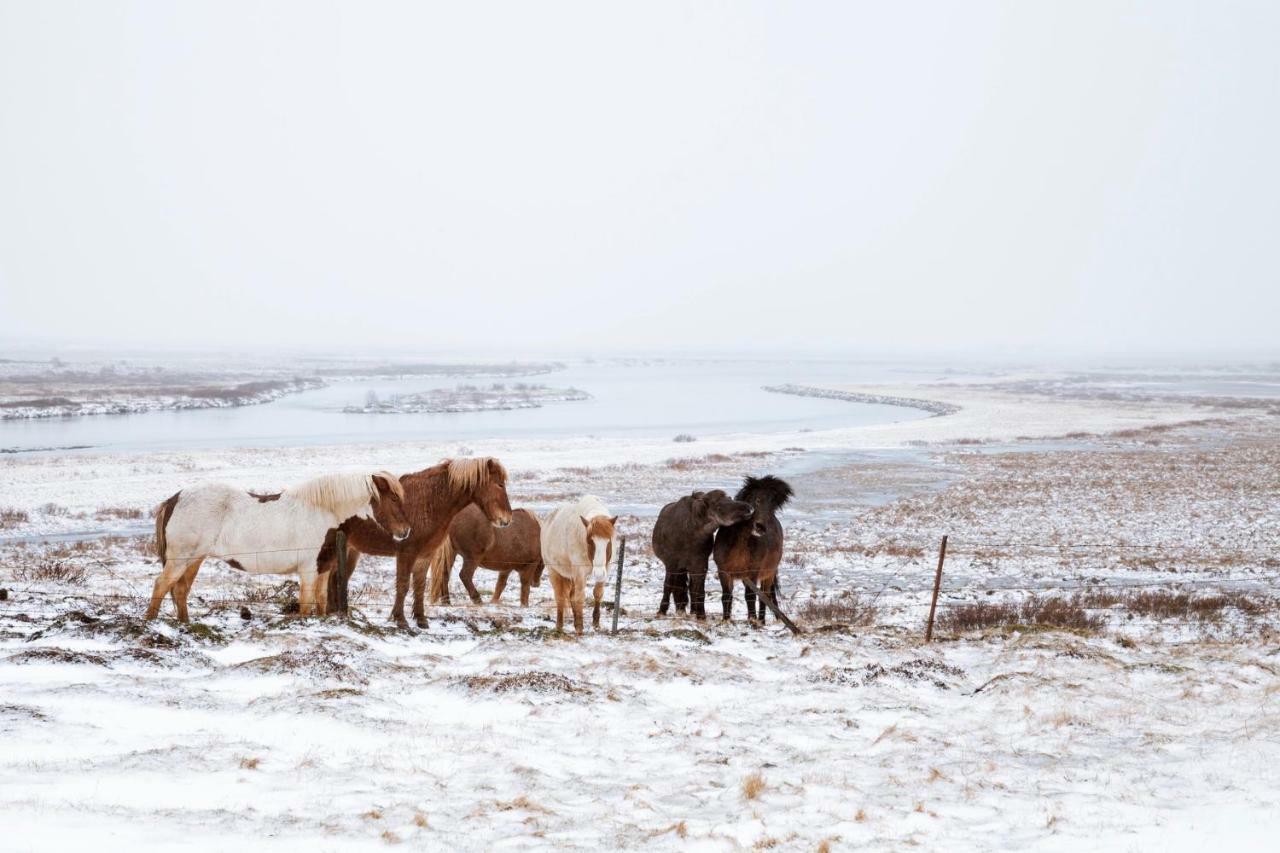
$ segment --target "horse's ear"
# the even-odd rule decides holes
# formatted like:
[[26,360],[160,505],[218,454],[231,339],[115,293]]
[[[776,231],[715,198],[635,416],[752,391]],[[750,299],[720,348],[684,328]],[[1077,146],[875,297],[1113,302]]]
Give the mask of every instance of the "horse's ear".
[[489,457],[486,463],[487,471],[490,477],[500,483],[505,482],[505,471],[502,465],[495,458]]
[[706,493],[704,491],[696,490],[691,493],[691,497],[696,500],[700,500],[704,497]]
[[585,528],[589,530],[590,526],[589,520],[585,517],[579,516],[580,520]]
[[615,515],[609,519],[611,526],[616,525],[619,516]]

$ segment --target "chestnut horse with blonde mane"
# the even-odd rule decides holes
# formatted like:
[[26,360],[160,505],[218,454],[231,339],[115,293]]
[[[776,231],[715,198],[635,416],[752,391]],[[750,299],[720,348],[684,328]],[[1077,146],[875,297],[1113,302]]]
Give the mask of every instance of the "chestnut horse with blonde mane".
[[[335,577],[329,585],[329,605],[335,609],[343,597],[339,585],[344,589],[361,554],[396,557],[396,596],[390,617],[402,628],[409,628],[403,611],[411,577],[413,584],[413,617],[419,628],[427,628],[424,603],[427,573],[431,558],[446,536],[451,522],[460,511],[474,503],[493,527],[505,527],[511,522],[512,512],[506,490],[507,472],[499,461],[490,457],[445,460],[432,467],[400,477],[406,512],[412,526],[412,534],[404,541],[397,541],[376,525],[362,519],[350,519],[339,527],[347,536],[346,577]],[[337,566],[337,551],[319,570],[327,575]]]

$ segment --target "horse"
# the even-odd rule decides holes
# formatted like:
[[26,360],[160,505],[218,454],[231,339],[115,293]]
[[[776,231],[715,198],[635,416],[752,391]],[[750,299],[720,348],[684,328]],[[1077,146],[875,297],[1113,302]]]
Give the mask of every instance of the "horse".
[[734,498],[752,505],[753,513],[750,518],[719,529],[715,536],[713,552],[721,584],[724,621],[731,619],[733,581],[738,578],[744,582],[748,619],[755,620],[756,593],[746,582],[751,581],[760,592],[758,621],[765,622],[765,595],[776,605],[776,572],[781,559],[784,540],[782,526],[775,515],[795,493],[785,481],[771,475],[757,478],[748,476]]
[[730,499],[724,490],[716,489],[706,492],[698,491],[667,504],[661,509],[653,530],[652,545],[654,553],[664,564],[666,571],[658,615],[666,616],[673,594],[677,613],[684,614],[688,605],[696,619],[705,619],[705,581],[715,534],[718,528],[735,524],[748,518],[755,512],[750,503]]
[[540,525],[534,513],[524,509],[513,509],[511,525],[497,530],[489,523],[480,509],[473,505],[464,509],[455,516],[444,539],[431,559],[431,603],[449,604],[449,578],[457,555],[461,553],[463,560],[460,578],[473,603],[480,604],[481,598],[472,581],[477,566],[499,572],[490,604],[498,603],[510,573],[514,570],[519,575],[521,586],[520,598],[521,606],[528,606],[531,586],[540,586],[544,566],[540,548]]
[[[346,573],[329,584],[329,604],[336,609],[360,554],[396,557],[396,596],[390,616],[400,628],[409,629],[403,608],[411,575],[413,583],[413,614],[417,627],[425,629],[428,625],[424,610],[426,577],[431,556],[440,546],[454,517],[474,502],[492,526],[502,528],[511,523],[512,513],[506,489],[507,472],[499,461],[491,457],[447,459],[432,467],[402,476],[400,482],[404,490],[406,511],[413,526],[412,534],[406,540],[396,540],[377,526],[363,519],[350,519],[340,527],[347,537]],[[320,571],[326,574],[337,565],[336,549]]]
[[156,508],[156,550],[163,568],[156,580],[145,618],[155,619],[166,593],[171,593],[179,622],[188,623],[187,597],[203,560],[217,557],[235,569],[255,574],[295,573],[299,575],[299,615],[306,616],[325,611],[323,577],[318,570],[332,529],[355,517],[395,540],[403,540],[412,532],[403,507],[404,493],[397,477],[386,472],[328,474],[272,494],[254,494],[226,484],[205,484],[179,491]]
[[556,629],[562,632],[566,605],[572,605],[575,630],[580,636],[583,632],[583,612],[586,584],[590,582],[594,590],[593,627],[599,629],[601,604],[608,566],[614,552],[617,516],[611,516],[600,500],[593,496],[585,496],[576,502],[556,508],[543,519],[541,527],[541,553],[543,562],[550,573],[551,584],[555,595],[557,614]]

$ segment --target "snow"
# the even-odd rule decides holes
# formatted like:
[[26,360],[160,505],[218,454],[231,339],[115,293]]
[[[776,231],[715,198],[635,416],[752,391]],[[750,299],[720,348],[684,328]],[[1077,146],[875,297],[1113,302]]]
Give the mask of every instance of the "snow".
[[[351,622],[282,617],[288,587],[209,564],[192,589],[194,629],[139,621],[156,567],[143,539],[0,546],[0,739],[0,816],[13,849],[188,847],[192,849],[404,846],[465,850],[520,848],[783,849],[1119,850],[1268,849],[1280,825],[1280,657],[1275,594],[1280,448],[1271,418],[1212,411],[1213,423],[1106,438],[1097,435],[1207,418],[1196,406],[1065,400],[954,386],[869,391],[959,404],[959,413],[884,427],[791,435],[699,437],[693,462],[667,462],[692,448],[642,440],[493,441],[471,448],[508,464],[514,505],[586,490],[629,509],[619,524],[629,538],[619,635],[556,636],[550,586],[538,588],[528,609],[509,588],[502,604],[429,609],[430,629],[398,632],[387,622],[390,564],[364,559],[352,587],[358,611]],[[795,638],[771,620],[764,629],[733,622],[654,618],[662,577],[645,537],[658,504],[695,486],[728,485],[743,472],[796,464],[797,505],[785,514],[784,605],[807,630]],[[267,489],[338,465],[418,469],[457,449],[421,443],[359,447],[26,457],[0,463],[0,505],[32,513],[5,535],[92,528],[102,507],[149,507],[184,484],[215,478]],[[1253,615],[1229,609],[1203,623],[1103,609],[1101,631],[940,629],[937,643],[920,642],[939,536],[951,535],[941,610],[976,601],[1011,601],[1046,588],[1242,590],[1272,604]],[[849,592],[875,609],[873,625],[829,625],[803,615],[808,601]],[[843,458],[828,468],[797,465],[826,451],[916,447],[909,456]],[[61,562],[86,569],[83,582],[36,577],[31,568]],[[1016,439],[1094,433],[1072,446]],[[1121,541],[1156,551],[1067,547]],[[858,497],[882,487],[899,493],[887,502]],[[743,784],[758,773],[764,787],[753,798]],[[919,481],[920,469],[938,472],[939,483]],[[972,449],[960,439],[1006,442]]]

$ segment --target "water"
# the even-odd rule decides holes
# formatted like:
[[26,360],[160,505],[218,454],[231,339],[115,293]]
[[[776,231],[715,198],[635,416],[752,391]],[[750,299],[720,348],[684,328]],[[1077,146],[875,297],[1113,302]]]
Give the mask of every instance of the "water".
[[[261,405],[237,408],[21,421],[0,421],[0,448],[27,450],[87,445],[95,452],[318,445],[409,440],[459,441],[501,437],[560,438],[603,436],[672,438],[681,432],[699,436],[730,432],[766,433],[808,429],[816,430],[887,423],[927,417],[927,413],[911,409],[767,393],[760,386],[778,384],[851,383],[907,379],[903,371],[876,365],[815,361],[771,362],[734,361],[630,363],[609,361],[576,363],[561,371],[534,377],[469,379],[437,378],[344,381]],[[362,405],[369,390],[381,397],[452,387],[464,381],[474,384],[534,382],[556,387],[575,387],[594,395],[591,401],[548,404],[540,409],[446,414],[347,414],[340,411],[347,405]],[[926,371],[919,378],[936,378]]]

